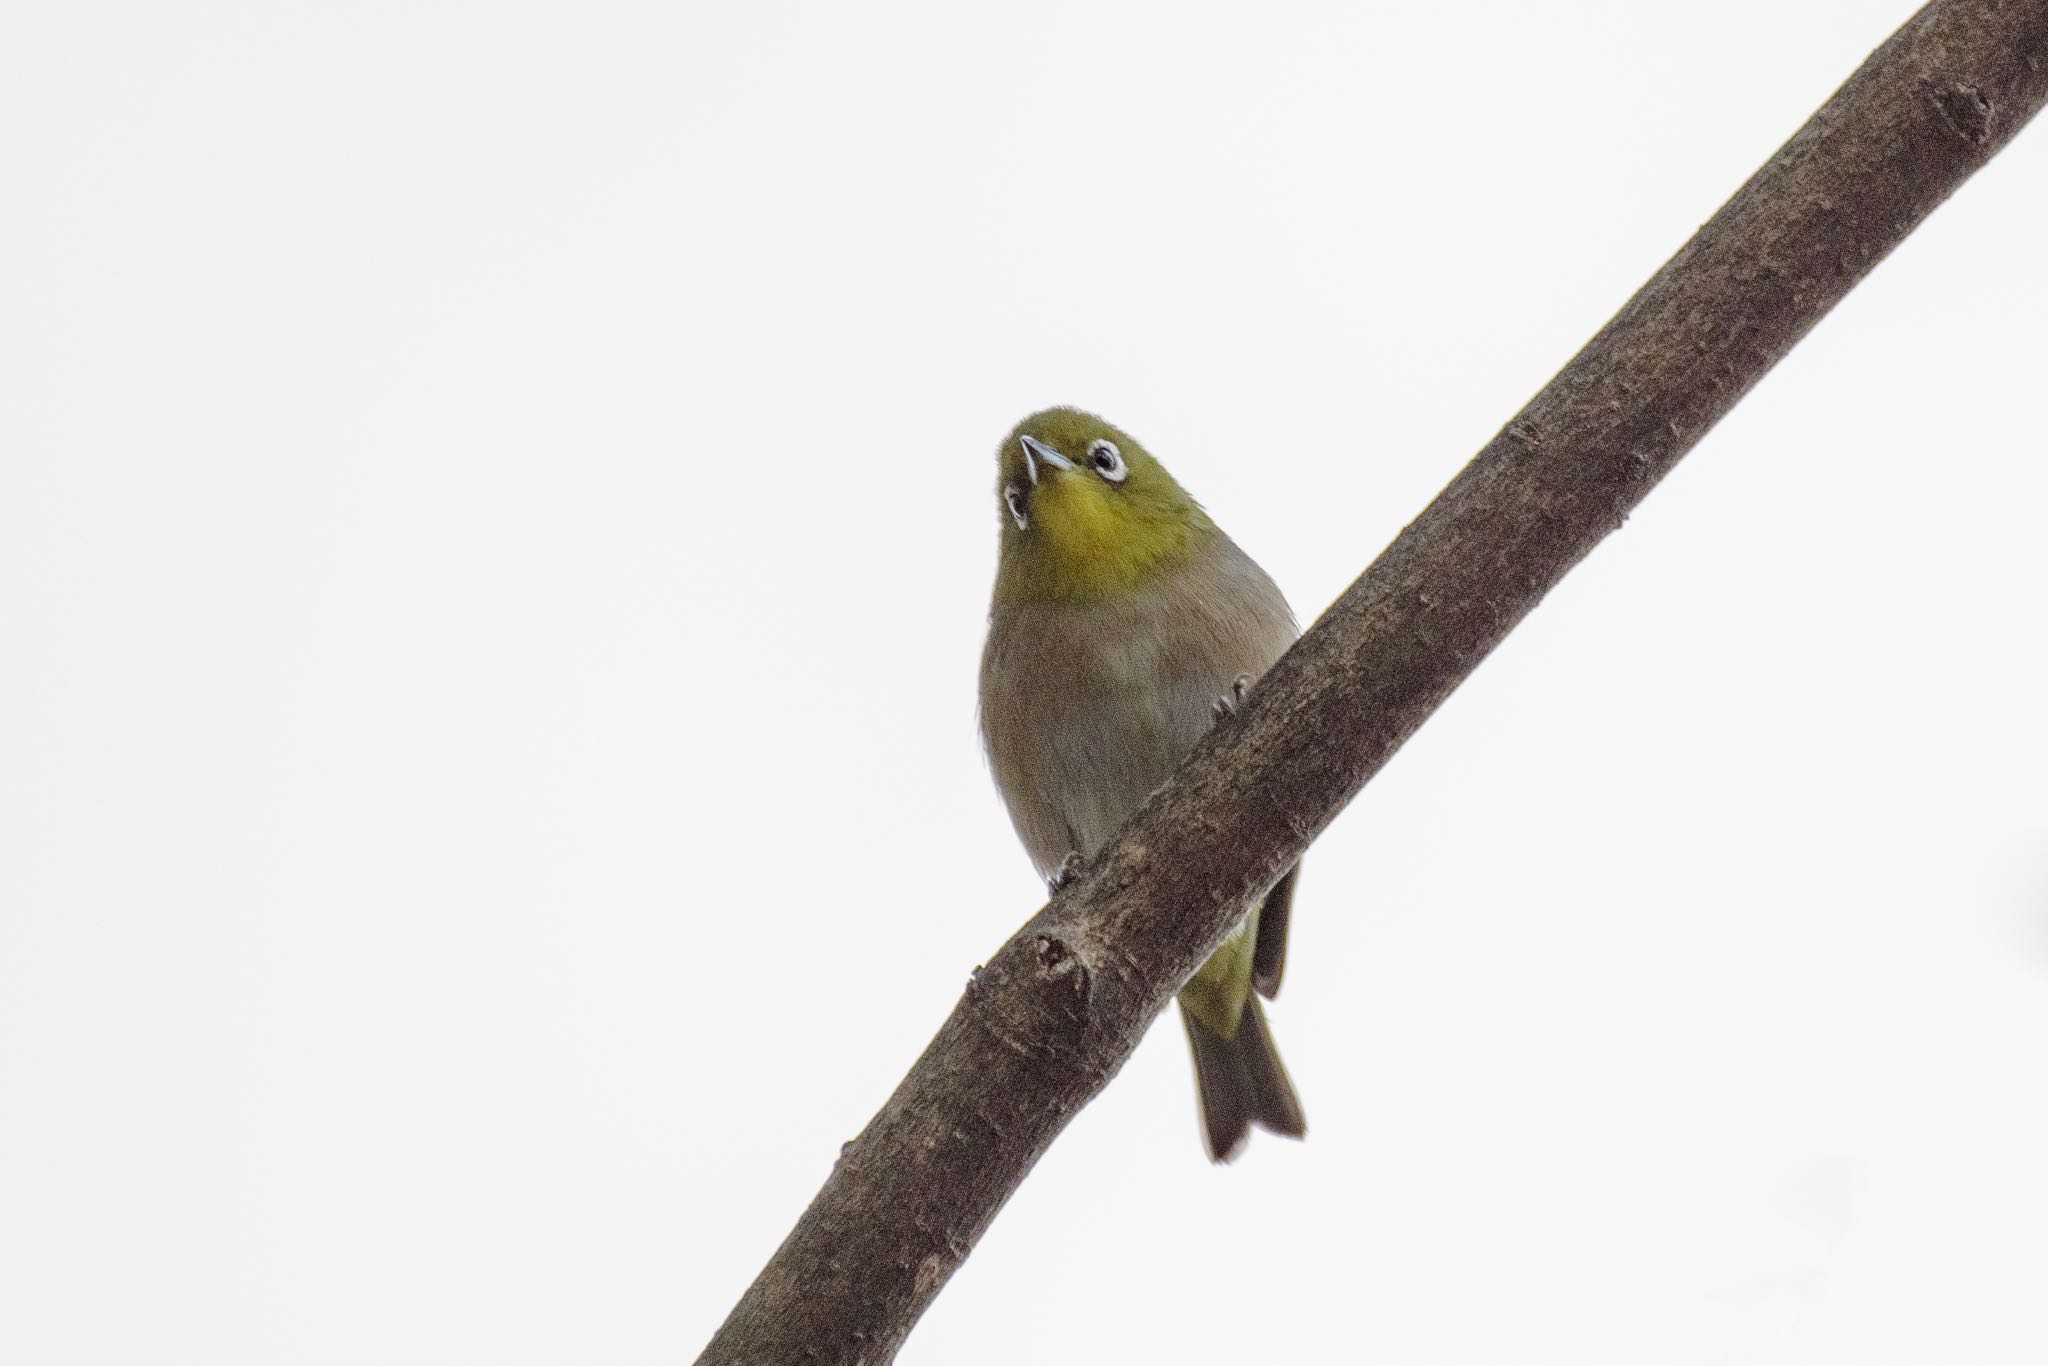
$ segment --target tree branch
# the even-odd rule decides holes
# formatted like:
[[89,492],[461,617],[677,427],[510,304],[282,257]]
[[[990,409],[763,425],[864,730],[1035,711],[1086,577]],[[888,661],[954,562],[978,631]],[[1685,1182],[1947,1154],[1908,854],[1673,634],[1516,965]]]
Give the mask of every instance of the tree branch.
[[1155,1015],[1223,937],[1247,903],[1277,877],[1500,640],[1857,281],[2025,124],[2048,96],[2048,0],[1935,0],[1896,33],[1407,527],[1088,868],[994,956],[881,1111],[842,1156],[812,1204],[715,1336],[699,1363],[884,1363],[1050,1142],[1122,1065]]

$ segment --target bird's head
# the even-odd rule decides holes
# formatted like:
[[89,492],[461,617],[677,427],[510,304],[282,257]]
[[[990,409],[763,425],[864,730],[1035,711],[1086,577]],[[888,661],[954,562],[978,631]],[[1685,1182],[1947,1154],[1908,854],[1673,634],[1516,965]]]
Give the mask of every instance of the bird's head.
[[996,595],[999,601],[1104,599],[1141,590],[1149,579],[1181,562],[1215,529],[1201,508],[1151,454],[1125,433],[1097,416],[1072,408],[1050,408],[1027,417],[1008,434],[998,453],[997,494],[1002,527]]

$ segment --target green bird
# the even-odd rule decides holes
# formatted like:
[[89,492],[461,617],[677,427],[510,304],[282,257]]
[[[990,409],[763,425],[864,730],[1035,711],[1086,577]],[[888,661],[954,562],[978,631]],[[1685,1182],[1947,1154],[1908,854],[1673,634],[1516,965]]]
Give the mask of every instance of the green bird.
[[[994,779],[1029,857],[1054,889],[1146,801],[1212,724],[1298,636],[1291,610],[1269,576],[1228,537],[1156,459],[1131,437],[1094,414],[1054,407],[1026,418],[1006,437],[998,453],[999,562],[980,674],[980,727]],[[1207,1152],[1220,1163],[1237,1155],[1254,1124],[1291,1137],[1305,1134],[1304,1113],[1270,1035],[1259,995],[1272,998],[1280,985],[1295,872],[1290,870],[1183,988],[1177,997],[1192,1052]]]

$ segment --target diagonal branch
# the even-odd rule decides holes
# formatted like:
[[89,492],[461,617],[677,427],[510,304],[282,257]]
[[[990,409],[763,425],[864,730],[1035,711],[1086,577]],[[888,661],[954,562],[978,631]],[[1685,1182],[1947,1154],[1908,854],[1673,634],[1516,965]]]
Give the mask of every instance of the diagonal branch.
[[1121,1066],[1153,1019],[1255,896],[1281,873],[1494,646],[1859,279],[2022,127],[2048,97],[2048,0],[1934,0],[1898,31],[1477,456],[1344,594],[1091,865],[981,970],[923,1055],[853,1145],[699,1360],[703,1363],[885,1363],[1045,1148]]

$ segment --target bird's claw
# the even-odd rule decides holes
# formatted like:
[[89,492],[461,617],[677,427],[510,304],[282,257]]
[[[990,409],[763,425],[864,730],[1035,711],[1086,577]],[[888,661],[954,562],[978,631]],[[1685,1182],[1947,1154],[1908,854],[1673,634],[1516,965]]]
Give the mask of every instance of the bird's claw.
[[1219,722],[1236,713],[1253,681],[1249,674],[1241,674],[1233,682],[1229,690],[1212,703],[1212,716],[1214,721]]
[[1055,895],[1077,877],[1083,866],[1083,857],[1079,851],[1070,851],[1061,862],[1046,879],[1048,895]]

